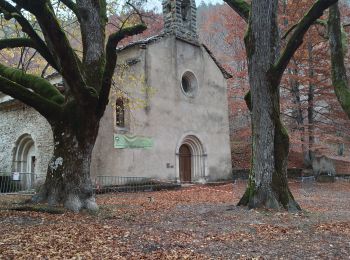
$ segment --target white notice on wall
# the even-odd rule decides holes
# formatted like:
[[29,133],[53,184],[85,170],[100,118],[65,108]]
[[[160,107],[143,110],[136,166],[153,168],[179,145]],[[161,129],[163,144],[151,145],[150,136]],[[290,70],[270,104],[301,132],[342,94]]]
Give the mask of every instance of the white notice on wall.
[[19,172],[14,172],[13,171],[12,176],[13,181],[19,181],[20,180],[20,176]]

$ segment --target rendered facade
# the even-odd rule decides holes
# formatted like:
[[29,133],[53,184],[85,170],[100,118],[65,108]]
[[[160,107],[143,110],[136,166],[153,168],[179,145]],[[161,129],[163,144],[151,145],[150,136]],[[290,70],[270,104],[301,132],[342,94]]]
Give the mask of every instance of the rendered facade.
[[[231,77],[218,63],[208,49],[199,43],[196,31],[196,10],[194,0],[168,0],[163,2],[163,9],[165,25],[163,34],[130,44],[118,49],[118,73],[115,86],[110,98],[110,103],[100,123],[99,134],[94,148],[91,169],[92,176],[129,176],[148,177],[164,180],[178,180],[183,182],[203,181],[225,179],[231,177],[231,154],[230,149],[226,79]],[[15,171],[30,172],[45,176],[47,164],[52,153],[52,135],[49,123],[34,110],[6,96],[0,95],[0,171],[11,172]],[[48,80],[59,82],[59,75]]]

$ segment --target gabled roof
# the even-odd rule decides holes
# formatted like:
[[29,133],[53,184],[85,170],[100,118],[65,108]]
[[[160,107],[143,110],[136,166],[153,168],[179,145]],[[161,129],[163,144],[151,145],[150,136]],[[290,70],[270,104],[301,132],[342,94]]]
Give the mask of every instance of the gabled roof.
[[130,48],[134,46],[139,46],[146,45],[150,43],[152,43],[164,38],[165,35],[163,34],[158,34],[160,35],[156,35],[143,39],[132,42],[124,46],[118,47],[117,50],[119,52]]
[[[156,42],[160,40],[169,36],[171,34],[158,34],[160,35],[155,35],[148,38],[147,38],[132,42],[124,46],[117,48],[117,51],[120,52],[124,50],[128,49],[134,46],[139,46],[141,47],[151,43]],[[214,55],[205,44],[200,44],[197,42],[193,42],[178,36],[175,36],[175,38],[188,43],[199,47],[202,46],[213,60],[222,73],[225,79],[228,79],[233,77],[220,63],[215,57]]]
[[215,57],[214,55],[205,44],[202,44],[202,45],[211,57],[221,71],[223,75],[225,78],[226,79],[232,78],[233,77],[221,64]]

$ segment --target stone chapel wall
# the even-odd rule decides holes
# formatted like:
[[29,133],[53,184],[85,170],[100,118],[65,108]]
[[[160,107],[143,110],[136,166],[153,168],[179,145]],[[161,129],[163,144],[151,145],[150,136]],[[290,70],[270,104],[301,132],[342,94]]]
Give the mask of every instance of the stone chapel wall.
[[53,138],[51,129],[49,124],[44,117],[42,117],[36,110],[13,100],[13,103],[8,105],[0,104],[0,172],[9,172],[13,171],[13,155],[17,139],[18,140],[23,134],[29,134],[34,141],[36,161],[35,166],[35,173],[41,175],[45,175],[47,170],[48,163],[53,153]]

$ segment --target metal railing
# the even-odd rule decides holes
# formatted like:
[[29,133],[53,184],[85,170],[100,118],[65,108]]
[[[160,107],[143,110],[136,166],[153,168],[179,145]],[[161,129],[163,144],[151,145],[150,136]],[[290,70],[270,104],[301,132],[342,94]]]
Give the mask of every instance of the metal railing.
[[155,191],[163,189],[169,189],[176,188],[180,186],[178,183],[169,181],[161,181],[150,178],[142,177],[132,177],[110,176],[96,176],[94,180],[94,190],[96,194],[108,193],[113,192],[132,192],[151,191]]
[[350,182],[350,175],[348,176],[335,177],[335,181],[342,182]]
[[[130,192],[153,191],[164,189],[173,189],[181,186],[175,181],[161,181],[150,178],[142,177],[132,177],[110,176],[98,176],[92,179],[94,192],[96,194],[115,192]],[[0,172],[0,194],[35,194],[37,189],[45,180],[46,175],[38,175],[33,173],[17,172]]]
[[13,173],[5,172],[0,172],[0,192],[1,194],[22,193],[34,194],[35,193],[35,189],[38,185],[40,180],[42,180],[46,177],[32,173],[18,172],[11,172]]

